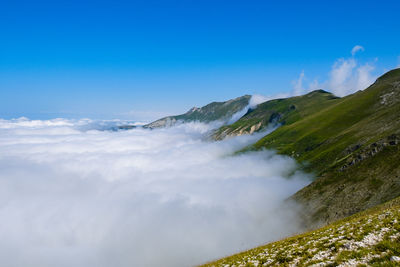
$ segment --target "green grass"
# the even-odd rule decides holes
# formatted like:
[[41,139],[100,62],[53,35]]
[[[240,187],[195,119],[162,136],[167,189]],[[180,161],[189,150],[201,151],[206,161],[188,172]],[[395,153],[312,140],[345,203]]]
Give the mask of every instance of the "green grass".
[[308,169],[322,173],[333,165],[345,149],[353,144],[359,143],[366,144],[389,135],[394,132],[398,132],[400,128],[400,105],[386,106],[379,105],[382,95],[393,88],[392,84],[390,83],[400,79],[400,68],[387,74],[380,81],[376,83],[369,88],[344,98],[335,100],[333,104],[319,111],[313,112],[290,124],[286,124],[270,134],[266,136],[254,144],[253,148],[257,149],[264,148],[275,148],[279,153],[289,155],[295,155],[299,162],[307,162]]
[[[331,222],[372,206],[394,198],[400,195],[400,152],[399,144],[393,145],[388,145],[389,137],[394,135],[400,138],[400,69],[396,69],[384,75],[368,88],[343,98],[329,100],[329,105],[323,102],[322,108],[310,100],[316,108],[307,107],[305,112],[295,116],[287,115],[291,120],[273,132],[267,135],[251,146],[241,151],[264,149],[274,149],[280,154],[292,156],[297,160],[304,171],[315,174],[315,181],[294,195],[293,199],[304,205],[304,221],[308,224],[318,224]],[[372,144],[386,144],[376,153],[369,155],[374,148]],[[287,101],[294,101],[290,97]]]
[[239,120],[231,125],[223,126],[214,133],[213,137],[216,139],[221,139],[225,137],[225,135],[234,135],[240,132],[249,133],[251,128],[256,125],[259,125],[257,130],[261,130],[271,123],[277,123],[285,125],[290,125],[320,110],[337,102],[340,99],[329,93],[322,90],[317,90],[305,95],[283,99],[276,99],[265,102],[257,106],[257,108],[249,112]]
[[268,244],[212,262],[203,265],[204,267],[219,266],[270,266],[274,265],[285,266],[289,266],[289,264],[297,264],[297,266],[307,266],[319,263],[324,263],[328,266],[337,266],[341,264],[346,264],[355,263],[359,266],[400,266],[400,262],[395,262],[391,260],[391,256],[400,256],[400,197],[384,204],[341,220],[316,230]]
[[[309,96],[268,101],[232,125],[221,128],[217,133],[216,140],[224,134],[242,134],[239,130],[248,129],[257,122],[267,125],[274,114],[280,114],[281,127],[261,139],[253,145],[241,151],[260,149],[273,149],[282,154],[294,157],[301,165],[303,170],[316,173],[316,180],[298,192],[291,198],[303,205],[303,222],[308,226],[331,224],[317,230],[269,244],[210,263],[203,266],[260,266],[297,264],[299,266],[323,263],[328,266],[336,266],[342,264],[355,264],[359,266],[400,266],[400,262],[391,261],[391,256],[400,256],[400,197],[400,151],[400,142],[397,142],[400,135],[400,69],[395,69],[385,74],[368,88],[343,98],[335,98],[328,93],[321,91],[314,92]],[[371,236],[378,237],[375,241],[362,246]],[[393,138],[397,138],[396,142],[389,144]],[[388,201],[385,205],[377,206]]]

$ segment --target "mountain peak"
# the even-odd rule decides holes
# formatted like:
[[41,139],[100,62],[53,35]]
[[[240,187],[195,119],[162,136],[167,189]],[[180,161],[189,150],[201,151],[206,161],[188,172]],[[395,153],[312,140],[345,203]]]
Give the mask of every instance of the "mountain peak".
[[246,95],[223,102],[213,102],[204,106],[200,108],[196,107],[191,108],[188,112],[180,115],[166,117],[151,123],[144,126],[146,128],[155,128],[172,126],[179,121],[184,122],[198,121],[201,122],[209,122],[218,120],[223,121],[228,121],[232,116],[234,114],[244,109],[249,103],[251,96],[249,95]]
[[395,80],[399,80],[400,78],[400,68],[396,68],[398,69],[394,69],[387,72],[381,76],[376,80],[376,84],[378,82],[390,81]]
[[314,94],[331,94],[331,93],[322,89],[316,89],[318,90],[314,90],[306,94],[309,94],[307,95]]

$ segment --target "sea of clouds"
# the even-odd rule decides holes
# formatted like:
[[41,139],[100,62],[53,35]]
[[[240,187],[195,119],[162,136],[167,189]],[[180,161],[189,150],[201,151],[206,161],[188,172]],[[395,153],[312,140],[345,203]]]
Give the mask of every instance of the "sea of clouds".
[[284,201],[310,181],[307,175],[296,170],[297,166],[293,159],[268,151],[254,152],[232,156],[234,152],[256,141],[262,135],[242,136],[216,142],[206,140],[207,133],[216,125],[196,123],[188,123],[165,129],[149,130],[138,128],[127,131],[103,131],[110,123],[87,120],[69,120],[61,119],[41,121],[23,118],[14,120],[0,120],[0,261],[2,266],[186,266],[198,264],[292,234],[301,230],[296,213],[299,208]]

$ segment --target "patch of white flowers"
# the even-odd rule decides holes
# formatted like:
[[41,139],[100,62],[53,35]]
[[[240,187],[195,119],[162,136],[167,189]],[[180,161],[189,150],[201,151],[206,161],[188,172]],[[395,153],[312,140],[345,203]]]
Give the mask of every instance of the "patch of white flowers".
[[400,262],[400,255],[391,255],[389,251],[377,252],[374,248],[380,243],[385,240],[396,242],[400,237],[399,226],[400,216],[400,210],[397,208],[366,216],[341,224],[315,231],[311,233],[292,239],[285,240],[267,245],[261,250],[254,249],[249,251],[249,255],[243,257],[241,261],[236,258],[234,263],[215,264],[211,266],[237,267],[242,266],[278,266],[284,264],[291,267],[308,265],[307,266],[319,267],[332,264],[336,264],[341,267],[348,266],[368,265],[373,260],[384,258],[396,263]]

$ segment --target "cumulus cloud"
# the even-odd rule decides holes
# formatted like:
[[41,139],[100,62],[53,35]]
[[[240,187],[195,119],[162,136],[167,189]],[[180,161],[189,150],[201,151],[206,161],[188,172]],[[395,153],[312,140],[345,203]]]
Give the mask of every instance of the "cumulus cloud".
[[321,82],[315,79],[307,83],[305,77],[304,71],[301,72],[299,78],[292,82],[293,86],[293,90],[291,95],[299,95],[318,89],[324,89],[338,96],[344,96],[366,88],[376,80],[377,76],[373,74],[375,67],[374,62],[364,63],[360,63],[354,56],[358,51],[362,51],[365,49],[361,46],[357,45],[351,50],[353,57],[349,58],[341,58],[335,61],[330,70],[326,80]]
[[63,120],[35,121],[21,119],[17,120],[0,120],[0,237],[0,256],[3,266],[185,266],[194,265],[288,235],[301,229],[296,220],[296,207],[283,204],[285,199],[308,183],[306,175],[297,171],[295,161],[288,157],[280,156],[271,151],[262,151],[233,156],[233,152],[255,141],[260,136],[244,136],[217,142],[204,141],[203,136],[214,126],[197,123],[188,123],[165,129],[154,130],[136,129],[119,132],[98,131],[91,120],[75,121]]
[[359,45],[357,45],[353,47],[351,51],[352,56],[354,56],[357,52],[362,51],[364,51],[364,47]]
[[358,64],[356,60],[352,58],[353,59],[340,59],[335,62],[330,73],[330,79],[327,81],[326,86],[327,90],[333,93],[338,96],[344,96],[366,88],[374,82],[377,77],[371,73],[376,68],[372,65],[367,63],[365,64]]

